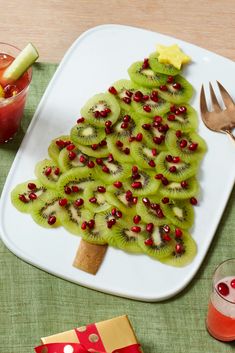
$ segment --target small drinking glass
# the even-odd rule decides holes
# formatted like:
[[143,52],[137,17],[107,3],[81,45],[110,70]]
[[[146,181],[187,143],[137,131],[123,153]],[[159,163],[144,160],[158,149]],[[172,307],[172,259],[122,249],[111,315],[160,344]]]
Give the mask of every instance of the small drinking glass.
[[216,269],[213,276],[212,287],[212,292],[211,292],[206,324],[208,332],[215,338],[221,341],[231,341],[235,340],[235,259],[230,259],[221,263]]

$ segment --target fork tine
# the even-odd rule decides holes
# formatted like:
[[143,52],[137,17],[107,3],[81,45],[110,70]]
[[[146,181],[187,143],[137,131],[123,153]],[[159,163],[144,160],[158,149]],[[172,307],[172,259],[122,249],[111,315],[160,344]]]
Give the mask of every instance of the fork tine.
[[210,95],[211,95],[212,107],[214,110],[215,111],[221,111],[221,108],[218,102],[217,98],[215,94],[212,86],[210,82],[209,81]]
[[219,87],[220,93],[224,102],[226,108],[233,106],[234,106],[234,103],[232,98],[220,82],[217,81],[218,87]]
[[208,111],[206,101],[204,88],[203,84],[201,88],[200,99],[200,107],[201,113],[202,115],[208,113]]

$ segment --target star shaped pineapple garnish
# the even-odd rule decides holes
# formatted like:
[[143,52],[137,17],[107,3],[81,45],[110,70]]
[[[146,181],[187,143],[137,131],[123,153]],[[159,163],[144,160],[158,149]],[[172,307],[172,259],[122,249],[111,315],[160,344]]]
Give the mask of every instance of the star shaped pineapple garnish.
[[191,61],[191,58],[185,54],[183,52],[179,47],[177,44],[175,44],[170,46],[158,45],[157,47],[157,51],[159,55],[157,60],[161,63],[170,64],[180,70],[182,65],[187,63]]

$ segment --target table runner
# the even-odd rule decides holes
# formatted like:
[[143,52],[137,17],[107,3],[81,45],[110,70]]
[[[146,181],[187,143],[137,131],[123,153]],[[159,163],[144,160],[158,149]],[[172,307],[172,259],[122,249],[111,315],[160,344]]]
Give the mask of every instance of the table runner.
[[[206,314],[212,274],[215,268],[221,261],[235,256],[235,188],[232,193],[210,249],[200,269],[191,283],[178,295],[166,301],[158,303],[145,303],[121,298],[91,290],[58,278],[34,267],[24,262],[11,253],[0,240],[0,353],[28,353],[33,352],[33,347],[40,343],[39,338],[86,324],[92,322],[100,321],[120,315],[127,314],[131,321],[145,353],[221,353],[234,352],[235,343],[223,343],[212,339],[206,331],[204,322]],[[34,73],[21,130],[15,138],[9,143],[0,147],[0,194],[8,172],[24,134],[43,93],[58,65],[36,63],[34,67]],[[205,222],[210,221],[205,214]]]

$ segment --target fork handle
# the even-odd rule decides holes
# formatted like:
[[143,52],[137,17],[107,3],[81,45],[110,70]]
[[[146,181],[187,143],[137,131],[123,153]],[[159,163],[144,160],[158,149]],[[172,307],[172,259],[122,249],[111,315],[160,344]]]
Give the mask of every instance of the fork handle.
[[225,133],[231,138],[234,143],[235,141],[235,137],[230,130],[225,130]]

